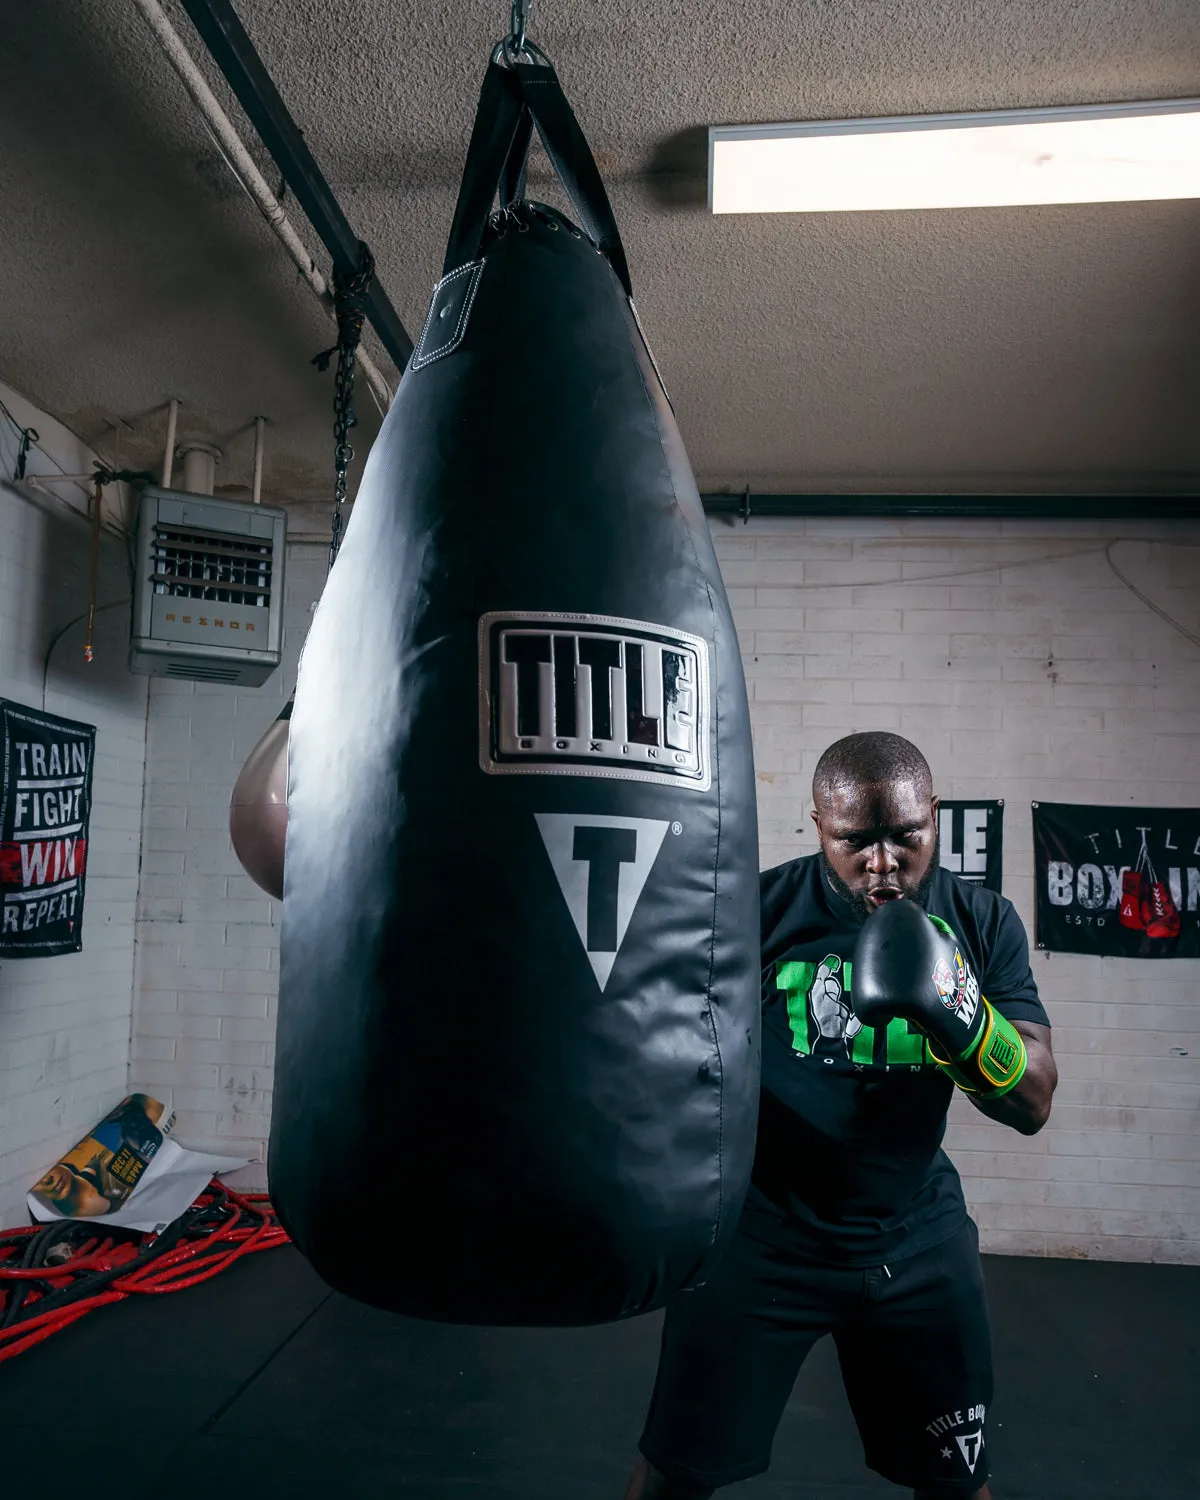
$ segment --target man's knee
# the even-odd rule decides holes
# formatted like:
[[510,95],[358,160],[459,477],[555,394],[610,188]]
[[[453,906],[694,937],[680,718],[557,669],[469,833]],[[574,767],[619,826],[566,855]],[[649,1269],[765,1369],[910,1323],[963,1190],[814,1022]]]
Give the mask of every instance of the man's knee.
[[681,1487],[671,1482],[643,1458],[635,1470],[623,1500],[708,1500],[716,1492],[710,1488]]

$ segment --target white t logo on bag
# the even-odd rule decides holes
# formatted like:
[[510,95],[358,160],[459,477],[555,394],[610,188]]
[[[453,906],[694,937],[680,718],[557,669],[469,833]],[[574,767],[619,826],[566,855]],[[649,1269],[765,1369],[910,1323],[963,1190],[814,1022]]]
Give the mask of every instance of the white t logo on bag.
[[570,914],[600,988],[603,993],[637,905],[669,825],[664,821],[597,815],[535,814],[535,819]]

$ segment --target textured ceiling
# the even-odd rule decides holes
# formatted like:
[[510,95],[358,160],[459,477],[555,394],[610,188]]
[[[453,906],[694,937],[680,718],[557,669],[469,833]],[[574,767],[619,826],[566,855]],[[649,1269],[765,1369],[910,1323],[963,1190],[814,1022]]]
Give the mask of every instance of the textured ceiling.
[[[712,6],[693,0],[536,0],[530,31],[552,57],[606,174],[629,252],[638,303],[703,487],[809,488],[1134,489],[1200,486],[1200,202],[826,216],[710,217],[704,208],[705,125],[1200,95],[1200,5],[1194,0],[779,0]],[[167,396],[184,401],[180,433],[216,441],[228,452],[218,483],[248,482],[253,416],[269,418],[268,492],[307,501],[328,490],[330,380],[308,364],[330,330],[281,249],[231,175],[131,0],[0,0],[6,78],[0,102],[0,376],[111,453],[119,420],[123,457],[146,462],[159,451]],[[508,16],[502,0],[398,6],[390,0],[239,0],[238,11],[354,226],[374,247],[381,279],[411,333],[418,329],[438,271],[483,65]],[[167,9],[271,181],[278,177],[175,0]],[[365,389],[361,449],[375,426]],[[293,204],[296,225],[315,251],[321,247]]]

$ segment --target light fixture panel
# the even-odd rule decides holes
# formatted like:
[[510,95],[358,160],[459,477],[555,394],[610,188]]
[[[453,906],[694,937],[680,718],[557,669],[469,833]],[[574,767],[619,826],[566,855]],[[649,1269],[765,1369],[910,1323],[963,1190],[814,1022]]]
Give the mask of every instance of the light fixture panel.
[[754,126],[712,126],[709,131],[709,205],[712,213],[830,212],[1088,203],[1200,198],[1200,98],[1170,101]]

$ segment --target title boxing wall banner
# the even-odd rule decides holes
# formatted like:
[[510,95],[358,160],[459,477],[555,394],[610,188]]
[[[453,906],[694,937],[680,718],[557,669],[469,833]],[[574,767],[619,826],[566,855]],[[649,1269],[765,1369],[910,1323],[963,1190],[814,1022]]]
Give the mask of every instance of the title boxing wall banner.
[[0,958],[46,957],[80,951],[87,844],[95,744],[95,727],[0,700]]
[[1200,957],[1200,809],[1103,807],[1068,804],[1033,803],[1033,821],[1036,891],[1036,939],[1039,949],[1142,958]]
[[1003,840],[1003,800],[963,799],[942,798],[939,802],[939,861],[942,866],[966,881],[996,892],[1001,892]]

